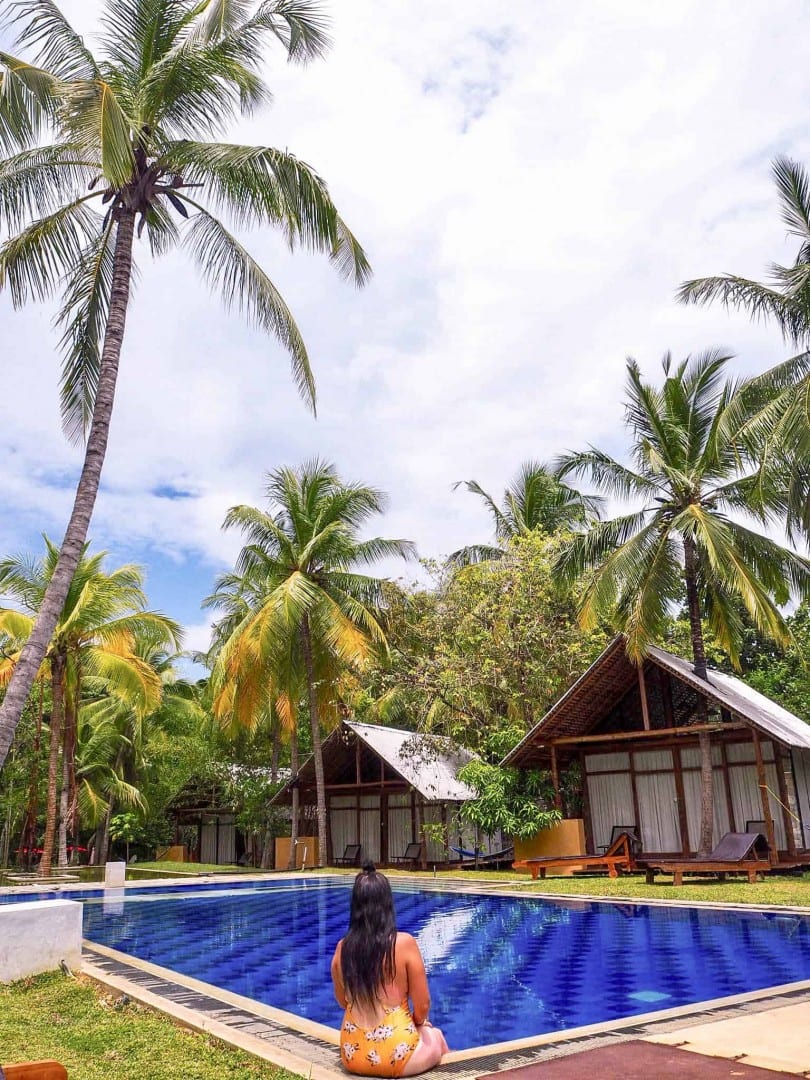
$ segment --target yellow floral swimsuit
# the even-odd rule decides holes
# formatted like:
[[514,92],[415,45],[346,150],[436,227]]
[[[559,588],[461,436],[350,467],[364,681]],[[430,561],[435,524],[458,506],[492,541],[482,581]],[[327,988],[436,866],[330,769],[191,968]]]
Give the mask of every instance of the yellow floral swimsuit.
[[383,1077],[399,1077],[419,1043],[420,1038],[406,998],[400,1005],[385,1007],[383,1019],[371,1030],[354,1022],[350,1003],[347,1008],[343,1020],[340,1037],[341,1062],[348,1071],[359,1075]]

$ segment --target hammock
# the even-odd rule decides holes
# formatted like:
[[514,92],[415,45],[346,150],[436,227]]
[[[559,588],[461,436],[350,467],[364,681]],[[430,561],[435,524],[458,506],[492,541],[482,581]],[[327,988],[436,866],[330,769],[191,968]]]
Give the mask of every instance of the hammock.
[[450,845],[450,850],[457,853],[462,859],[473,860],[480,862],[504,861],[513,855],[513,847],[510,846],[497,852],[485,852],[479,849],[475,850],[470,850]]

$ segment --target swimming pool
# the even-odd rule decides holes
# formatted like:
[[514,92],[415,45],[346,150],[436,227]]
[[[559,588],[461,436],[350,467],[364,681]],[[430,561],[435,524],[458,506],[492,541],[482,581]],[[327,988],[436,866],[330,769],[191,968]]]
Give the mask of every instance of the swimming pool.
[[[799,915],[575,901],[553,902],[533,897],[463,894],[395,885],[398,925],[417,937],[427,964],[433,1001],[431,1018],[444,1028],[451,1048],[459,1049],[602,1022],[810,978],[810,919]],[[351,881],[300,880],[236,887],[127,890],[125,899],[106,900],[85,892],[84,932],[87,939],[335,1028],[341,1016],[332,994],[329,966],[336,941],[346,931]]]

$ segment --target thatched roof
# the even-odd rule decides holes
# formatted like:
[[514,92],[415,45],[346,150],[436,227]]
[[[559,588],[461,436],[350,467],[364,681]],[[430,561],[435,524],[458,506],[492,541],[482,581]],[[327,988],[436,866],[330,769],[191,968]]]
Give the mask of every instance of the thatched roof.
[[[591,735],[624,697],[638,691],[639,669],[627,658],[624,637],[617,636],[579,679],[562,695],[541,720],[505,758],[503,764],[521,767],[534,767],[547,764],[550,745],[560,739],[570,739]],[[692,698],[699,693],[714,707],[728,714],[733,721],[743,721],[786,746],[810,748],[810,725],[747,685],[742,680],[710,668],[706,682],[695,675],[690,662],[657,647],[651,647],[643,666],[648,687],[655,681],[656,669],[667,673],[682,692]],[[624,727],[619,726],[618,730],[634,731],[635,724],[628,718]]]

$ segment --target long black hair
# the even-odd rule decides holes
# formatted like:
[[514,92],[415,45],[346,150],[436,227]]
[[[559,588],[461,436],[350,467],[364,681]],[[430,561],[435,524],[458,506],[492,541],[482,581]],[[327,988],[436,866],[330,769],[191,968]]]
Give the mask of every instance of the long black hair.
[[394,957],[397,931],[393,898],[388,878],[377,872],[373,862],[367,862],[356,877],[352,891],[349,930],[343,940],[341,955],[341,970],[348,1001],[373,1005],[385,984],[393,980],[395,969]]

